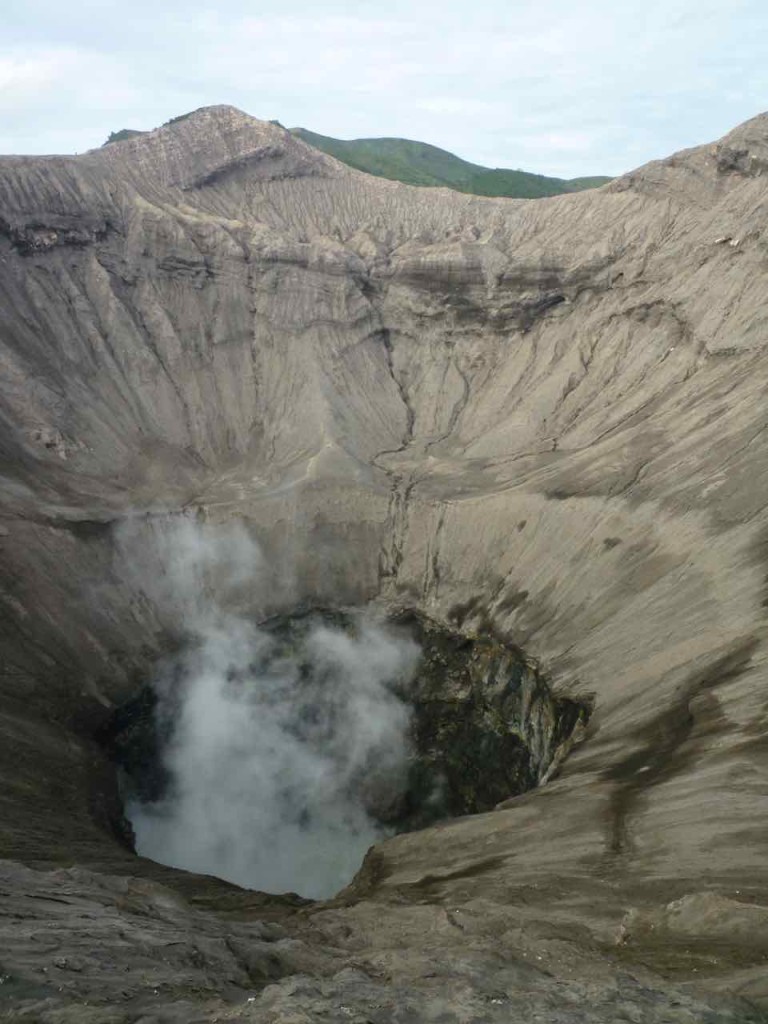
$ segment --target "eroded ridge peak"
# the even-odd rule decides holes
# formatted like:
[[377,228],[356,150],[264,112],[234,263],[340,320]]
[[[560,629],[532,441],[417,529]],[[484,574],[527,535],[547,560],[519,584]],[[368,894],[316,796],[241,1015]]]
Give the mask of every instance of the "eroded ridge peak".
[[194,189],[246,170],[249,175],[264,179],[325,174],[340,170],[340,165],[294,137],[277,123],[257,119],[232,106],[216,105],[201,108],[172,119],[156,129],[136,134],[115,144],[91,151],[87,155],[90,160],[106,165],[114,172],[139,174],[143,181],[150,177],[163,186]]

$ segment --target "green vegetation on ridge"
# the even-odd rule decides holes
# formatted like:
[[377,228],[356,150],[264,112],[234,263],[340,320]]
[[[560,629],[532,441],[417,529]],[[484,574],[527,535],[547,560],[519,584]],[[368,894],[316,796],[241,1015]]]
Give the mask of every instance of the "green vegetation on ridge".
[[130,139],[136,137],[146,134],[146,132],[132,129],[123,129],[112,133],[111,132],[104,145],[108,145],[113,143],[125,141]]
[[[491,197],[538,198],[575,192],[600,186],[610,181],[611,177],[599,176],[562,179],[514,169],[488,168],[470,163],[443,149],[421,142],[396,138],[380,138],[341,140],[321,135],[302,128],[290,129],[291,134],[317,149],[354,168],[373,175],[418,186],[447,187],[461,192]],[[147,133],[132,129],[124,129],[110,134],[104,145],[125,141]],[[190,114],[184,114],[165,123],[171,125],[185,120]],[[279,122],[272,120],[271,124],[284,128]]]
[[395,138],[361,139],[345,141],[323,136],[302,128],[294,128],[291,133],[316,148],[357,169],[378,176],[414,185],[451,188],[458,191],[486,196],[528,198],[537,198],[578,191],[601,186],[612,179],[602,176],[561,179],[518,170],[488,168],[469,163],[449,152],[425,143]]

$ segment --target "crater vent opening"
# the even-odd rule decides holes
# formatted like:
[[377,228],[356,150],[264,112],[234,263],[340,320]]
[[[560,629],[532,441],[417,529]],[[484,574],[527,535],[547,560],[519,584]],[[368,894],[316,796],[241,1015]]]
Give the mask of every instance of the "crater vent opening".
[[499,803],[543,784],[555,773],[589,720],[590,702],[555,695],[537,667],[520,650],[488,632],[470,636],[447,627],[412,609],[374,620],[368,611],[319,608],[271,618],[255,627],[243,622],[233,636],[230,622],[165,659],[138,693],[116,711],[103,737],[110,757],[117,767],[124,806],[126,839],[137,853],[167,865],[220,877],[247,888],[319,898],[331,897],[353,879],[370,845],[393,834],[420,829],[445,819],[493,810]]

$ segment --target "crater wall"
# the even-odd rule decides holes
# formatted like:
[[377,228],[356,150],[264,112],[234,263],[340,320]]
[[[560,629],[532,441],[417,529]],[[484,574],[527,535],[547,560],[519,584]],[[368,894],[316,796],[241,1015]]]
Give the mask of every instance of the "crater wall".
[[[279,910],[303,936],[302,971],[328,971],[356,941],[391,961],[393,943],[420,946],[425,928],[452,931],[455,912],[485,955],[506,934],[517,963],[530,946],[561,976],[576,940],[594,953],[590,976],[607,978],[604,955],[672,975],[683,984],[765,1000],[768,898],[765,853],[765,546],[767,515],[765,303],[768,117],[755,118],[720,141],[647,166],[598,190],[533,202],[486,199],[370,178],[316,152],[278,127],[217,106],[147,134],[76,158],[2,158],[0,167],[0,498],[3,856],[40,870],[82,864],[96,874],[73,876],[91,901],[106,877],[139,876],[220,908],[238,903],[225,888],[133,859],[103,829],[110,788],[90,735],[134,688],[165,642],[163,615],[134,582],[117,539],[127,521],[140,532],[181,511],[211,522],[242,521],[264,549],[272,576],[267,614],[315,603],[405,605],[474,633],[490,625],[539,661],[559,693],[595,700],[587,737],[555,781],[503,809],[392,840],[374,850],[345,901],[304,918],[292,905]],[[14,886],[60,885],[61,874],[33,876],[13,866]],[[311,952],[319,934],[334,956]]]

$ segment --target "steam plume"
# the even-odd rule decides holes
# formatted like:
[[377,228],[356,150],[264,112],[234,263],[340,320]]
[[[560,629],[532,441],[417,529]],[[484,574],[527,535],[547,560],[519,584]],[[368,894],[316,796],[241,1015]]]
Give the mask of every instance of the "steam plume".
[[[263,565],[258,549],[242,527],[214,528],[185,519],[153,528],[150,561],[134,557],[133,566],[154,565],[152,577],[143,580],[143,589],[175,619],[189,639],[181,653],[158,672],[155,685],[159,698],[157,711],[169,737],[163,755],[170,782],[164,797],[154,804],[127,803],[140,854],[167,864],[221,877],[244,886],[278,892],[292,890],[313,898],[331,895],[350,880],[368,847],[383,835],[370,810],[390,807],[404,787],[409,752],[407,708],[392,690],[392,683],[408,678],[419,654],[414,641],[374,623],[361,620],[352,634],[321,622],[308,623],[291,642],[254,625],[237,607],[252,602]],[[135,535],[123,544],[136,548]]]

